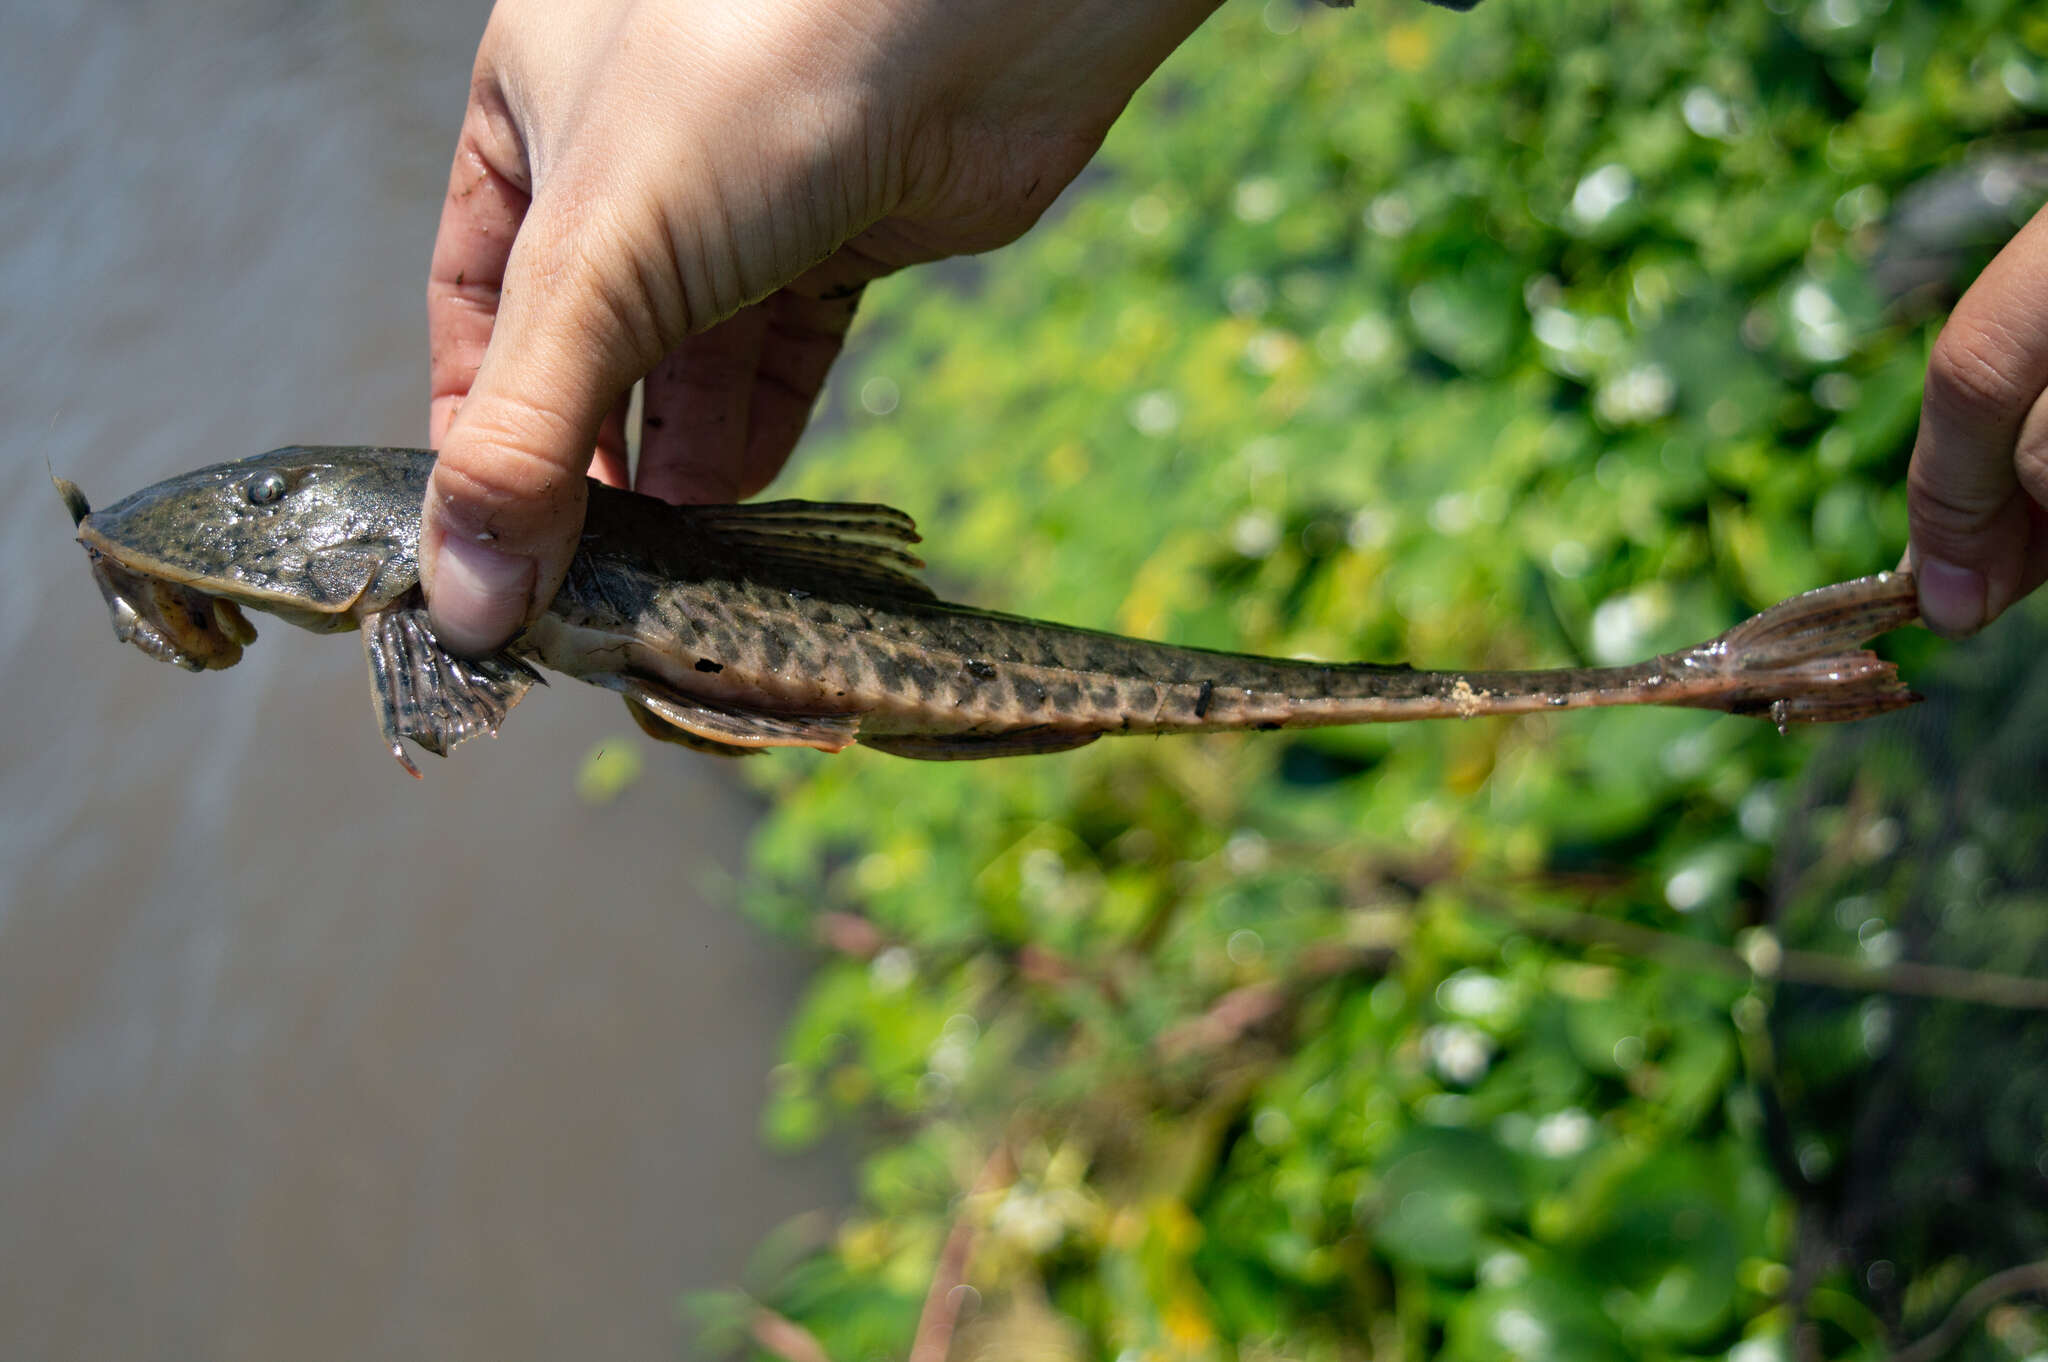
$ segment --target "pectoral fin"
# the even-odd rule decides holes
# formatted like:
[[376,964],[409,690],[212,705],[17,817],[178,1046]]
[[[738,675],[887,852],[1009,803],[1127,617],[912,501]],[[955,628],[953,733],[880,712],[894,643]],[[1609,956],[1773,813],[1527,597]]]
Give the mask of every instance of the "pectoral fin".
[[372,614],[363,621],[362,632],[374,703],[382,733],[394,757],[416,778],[421,774],[404,749],[404,738],[441,757],[461,742],[480,733],[494,734],[511,708],[540,677],[528,663],[507,651],[482,660],[462,659],[445,650],[431,631],[424,606],[417,603]]
[[[624,676],[593,680],[624,694],[642,727],[657,737],[695,747],[706,745],[747,750],[774,747],[809,747],[835,754],[853,743],[858,736],[859,716],[851,714],[808,715],[771,713],[689,696],[661,684],[636,677]],[[649,726],[648,719],[677,729],[676,735],[664,734]]]

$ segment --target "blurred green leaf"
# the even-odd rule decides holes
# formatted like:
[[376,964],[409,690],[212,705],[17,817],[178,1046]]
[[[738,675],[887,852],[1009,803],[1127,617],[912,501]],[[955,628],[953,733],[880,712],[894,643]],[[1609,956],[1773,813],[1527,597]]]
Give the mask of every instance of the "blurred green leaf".
[[643,768],[643,759],[636,741],[626,737],[614,737],[599,744],[588,753],[575,778],[575,792],[584,803],[594,806],[609,804],[629,789],[638,780]]
[[[1851,760],[1827,799],[1802,793],[1843,740],[1698,712],[1638,711],[1240,737],[1107,741],[1066,756],[940,767],[860,753],[748,763],[773,807],[755,842],[747,900],[762,922],[833,948],[786,1035],[763,1123],[783,1143],[866,1130],[859,1198],[830,1241],[763,1294],[846,1362],[903,1354],[943,1242],[962,1223],[979,1236],[969,1275],[997,1352],[1011,1324],[1076,1355],[1126,1358],[1765,1358],[1801,1310],[1821,1356],[1873,1356],[1969,1287],[1948,1177],[2012,1177],[2039,1153],[2031,1084],[1968,1072],[1972,1127],[1915,1144],[1882,1179],[1853,1115],[1906,1014],[1548,936],[1531,924],[1562,912],[1717,948],[1766,918],[1786,882],[1782,847],[1811,844],[1831,875],[1794,916],[1832,954],[1895,950],[1906,895],[1999,915],[1971,949],[2029,947],[2021,850],[2043,843],[2026,809],[1939,802],[1986,782],[1934,766]],[[952,283],[917,271],[876,284],[790,494],[896,502],[920,517],[934,583],[971,603],[1205,646],[1470,668],[1626,662],[1711,635],[1780,596],[1897,562],[1922,369],[1942,311],[2025,204],[1943,216],[1922,207],[2047,126],[2048,21],[2013,0],[1715,6],[1696,0],[1497,2],[1462,16],[1399,0],[1338,12],[1276,1],[1222,9],[1142,90],[1056,218]],[[1794,1194],[1838,1196],[1848,1176],[1901,1189],[1888,1288],[1850,1280],[1795,1230]],[[1947,748],[2023,760],[2039,724],[1972,690]],[[1910,632],[1883,645],[1920,677],[1946,645]],[[1926,1054],[2002,1050],[1939,1022]],[[1997,1243],[2017,1262],[2035,1220],[2009,1214]],[[1013,1175],[968,1197],[1001,1149]],[[1961,828],[1978,850],[1950,883]]]
[[1523,1196],[1512,1158],[1495,1143],[1471,1131],[1426,1127],[1410,1134],[1393,1153],[1377,1194],[1378,1211],[1371,1220],[1374,1241],[1395,1260],[1440,1273],[1471,1270],[1494,1223],[1519,1211]]

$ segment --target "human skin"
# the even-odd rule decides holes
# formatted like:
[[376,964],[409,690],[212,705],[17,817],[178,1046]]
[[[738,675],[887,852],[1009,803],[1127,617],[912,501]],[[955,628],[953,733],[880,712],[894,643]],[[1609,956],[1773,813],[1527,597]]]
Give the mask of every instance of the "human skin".
[[1962,298],[1934,344],[1926,377],[1922,414],[1909,474],[1910,560],[1916,569],[1923,619],[1937,631],[1955,638],[1974,633],[2048,578],[2048,358],[2048,209],[2043,209],[2004,248]]
[[1092,155],[1138,85],[1215,8],[1213,0],[659,0],[499,0],[482,39],[429,276],[432,442],[441,453],[423,512],[421,562],[434,626],[451,648],[475,654],[497,648],[555,594],[578,539],[586,497],[583,473],[625,484],[624,396],[646,378],[638,489],[676,502],[731,501],[757,492],[778,472],[802,430],[867,282],[910,264],[995,247],[1028,229]]
[[[1027,230],[1090,157],[1138,85],[1213,9],[1218,0],[668,0],[499,0],[481,43],[430,272],[431,442],[441,452],[422,520],[422,575],[437,632],[459,652],[496,649],[555,595],[582,527],[586,470],[605,482],[625,485],[624,395],[645,379],[638,489],[676,502],[733,501],[757,492],[778,473],[802,431],[867,282],[914,263],[998,246]],[[2011,241],[1959,304],[1932,353],[1909,483],[1911,549],[1927,623],[1951,637],[1975,632],[2048,576],[2048,210]]]

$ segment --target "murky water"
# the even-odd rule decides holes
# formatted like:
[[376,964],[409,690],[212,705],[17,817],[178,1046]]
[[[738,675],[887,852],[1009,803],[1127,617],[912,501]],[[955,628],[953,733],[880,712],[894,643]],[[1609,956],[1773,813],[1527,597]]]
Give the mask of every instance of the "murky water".
[[674,1354],[680,1290],[730,1280],[767,1226],[833,1196],[833,1175],[759,1152],[753,1118],[801,961],[747,931],[725,904],[750,810],[714,763],[656,750],[632,795],[604,809],[579,803],[571,779],[596,742],[641,742],[612,698],[572,685],[535,693],[496,742],[406,779],[378,743],[354,643],[272,625],[238,669],[192,677],[116,644],[45,471],[45,459],[101,501],[188,466],[292,442],[418,442],[425,419],[421,282],[484,2],[227,0],[191,5],[0,2],[0,626],[0,1323],[0,1355],[43,1359],[642,1358]]

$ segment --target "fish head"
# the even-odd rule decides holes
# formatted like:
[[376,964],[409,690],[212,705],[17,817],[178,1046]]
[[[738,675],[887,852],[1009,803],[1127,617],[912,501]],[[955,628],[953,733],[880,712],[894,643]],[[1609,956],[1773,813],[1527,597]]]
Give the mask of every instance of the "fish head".
[[433,456],[423,451],[296,447],[200,469],[157,483],[101,510],[92,510],[74,485],[57,480],[120,636],[152,656],[197,670],[231,666],[254,634],[240,608],[257,608],[314,631],[346,630],[416,587],[419,510]]

